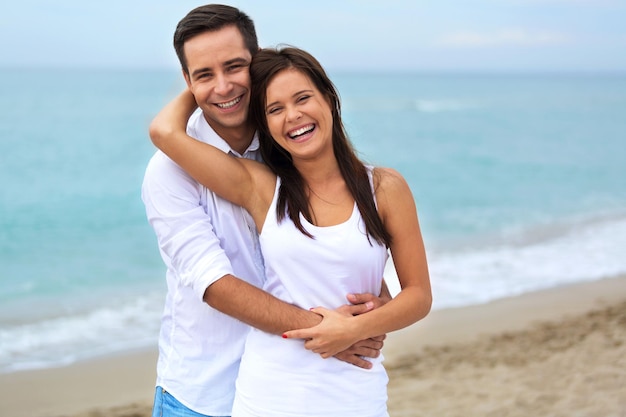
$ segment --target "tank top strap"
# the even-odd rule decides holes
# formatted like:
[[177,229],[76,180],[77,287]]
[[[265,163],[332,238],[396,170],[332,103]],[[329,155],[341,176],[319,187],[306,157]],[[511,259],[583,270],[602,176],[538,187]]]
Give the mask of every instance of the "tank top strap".
[[276,178],[276,183],[273,197],[267,213],[263,228],[264,231],[269,222],[273,225],[277,225],[277,207],[279,194],[281,183],[281,179],[278,175]]
[[371,189],[375,205],[378,210],[378,207],[375,190],[373,175],[373,170],[374,172],[375,167],[371,165],[365,165],[365,167],[367,171]]

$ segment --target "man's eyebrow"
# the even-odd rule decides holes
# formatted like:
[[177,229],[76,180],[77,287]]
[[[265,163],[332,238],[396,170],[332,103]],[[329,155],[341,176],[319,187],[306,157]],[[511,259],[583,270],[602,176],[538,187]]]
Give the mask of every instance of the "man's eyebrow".
[[234,58],[225,62],[224,62],[223,66],[226,66],[234,64],[240,64],[249,65],[250,63],[250,61],[246,59],[241,57],[236,57],[238,58]]
[[207,72],[211,72],[211,70],[212,69],[204,67],[206,68],[200,68],[193,71],[191,75],[194,77],[200,74],[207,73]]
[[[241,57],[237,57],[224,62],[221,66],[227,66],[235,64],[249,65],[250,61],[246,59]],[[212,72],[211,68],[205,67],[204,68],[200,68],[193,71],[191,75],[194,77],[208,72]]]

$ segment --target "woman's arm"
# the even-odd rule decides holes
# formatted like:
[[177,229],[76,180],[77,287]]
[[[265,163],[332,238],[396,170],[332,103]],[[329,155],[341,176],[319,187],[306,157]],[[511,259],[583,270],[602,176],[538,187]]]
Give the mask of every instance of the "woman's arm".
[[397,171],[386,168],[380,168],[375,171],[379,175],[380,181],[376,196],[380,213],[386,228],[392,237],[392,242],[390,250],[401,288],[400,293],[385,306],[393,306],[385,311],[383,319],[373,327],[382,326],[387,328],[391,331],[403,328],[424,318],[430,311],[432,303],[432,295],[426,254],[413,195],[406,181]]
[[[255,161],[233,157],[210,145],[197,140],[187,135],[186,130],[187,121],[197,106],[194,98],[190,90],[185,90],[162,109],[150,124],[149,133],[153,143],[197,181],[224,198],[247,209],[254,215],[253,211],[259,209],[259,189],[257,181],[271,181],[272,176],[268,175],[269,171],[265,166]],[[263,189],[273,191],[273,184],[267,184]]]
[[322,308],[312,309],[324,317],[322,323],[312,328],[286,332],[284,336],[307,339],[305,347],[328,358],[338,350],[342,350],[358,340],[383,334],[409,326],[426,316],[430,310],[432,302],[431,289],[426,257],[413,196],[404,178],[392,169],[377,169],[375,178],[379,179],[376,195],[380,215],[393,240],[390,249],[401,287],[400,293],[384,305],[368,313],[357,316],[347,316]]

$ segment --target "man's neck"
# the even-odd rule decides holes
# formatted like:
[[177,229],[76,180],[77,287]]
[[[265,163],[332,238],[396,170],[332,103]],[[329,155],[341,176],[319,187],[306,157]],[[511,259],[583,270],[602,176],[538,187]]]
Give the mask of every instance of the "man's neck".
[[252,126],[246,124],[242,126],[230,128],[217,128],[211,126],[218,135],[235,151],[242,155],[250,145],[254,136],[255,130]]

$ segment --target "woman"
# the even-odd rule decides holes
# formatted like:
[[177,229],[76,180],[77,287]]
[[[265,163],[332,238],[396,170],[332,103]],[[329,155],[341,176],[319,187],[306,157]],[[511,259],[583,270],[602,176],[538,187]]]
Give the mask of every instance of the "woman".
[[[258,128],[265,165],[253,161],[229,157],[219,150],[185,135],[185,124],[196,105],[190,93],[184,93],[162,110],[151,126],[151,136],[155,144],[196,179],[224,198],[247,209],[256,223],[265,260],[267,277],[264,289],[280,299],[317,312],[325,318],[314,328],[286,332],[282,337],[253,330],[248,338],[238,380],[233,416],[386,416],[386,373],[379,357],[368,371],[338,361],[331,356],[360,340],[403,328],[423,318],[430,311],[431,295],[427,264],[413,197],[405,180],[392,169],[366,167],[356,156],[346,136],[341,119],[338,94],[319,63],[308,53],[293,47],[280,50],[266,49],[255,54],[250,70],[252,85],[250,116]],[[389,249],[402,289],[394,299],[378,309],[359,316],[344,316],[331,310],[342,305],[345,294],[359,292],[379,293]]]

